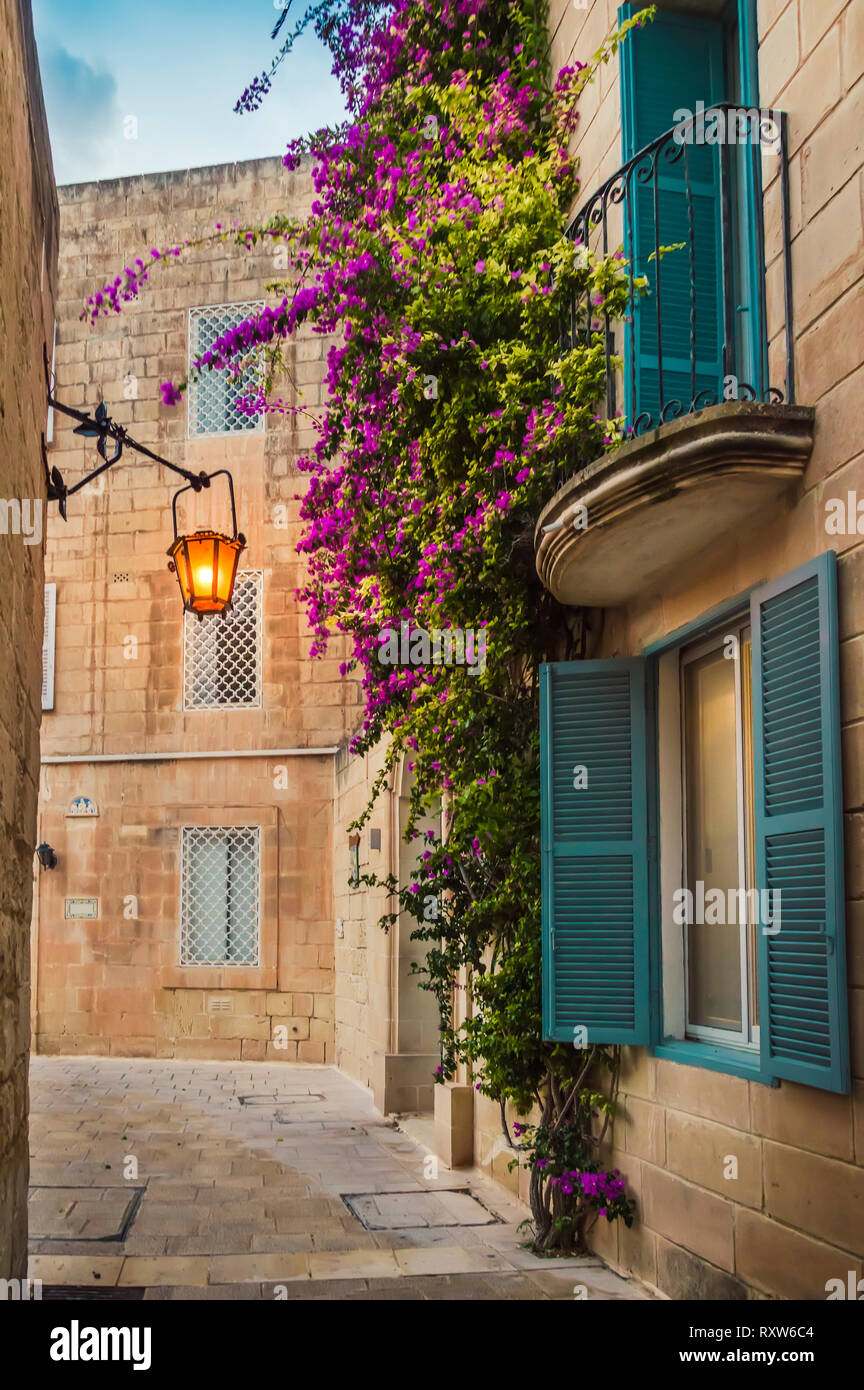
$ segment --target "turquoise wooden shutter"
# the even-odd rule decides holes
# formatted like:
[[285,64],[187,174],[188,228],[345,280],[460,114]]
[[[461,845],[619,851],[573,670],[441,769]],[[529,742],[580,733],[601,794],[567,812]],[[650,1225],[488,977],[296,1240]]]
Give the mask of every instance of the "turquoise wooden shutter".
[[588,1042],[649,1043],[649,1019],[645,665],[642,659],[552,663],[541,668],[541,782],[543,922],[543,1017],[545,1038],[574,1043],[574,1028],[586,1027]]
[[[658,259],[650,259],[656,248],[683,242],[688,248],[690,232],[685,176],[688,170],[693,204],[696,349],[696,394],[709,389],[722,399],[724,339],[720,170],[717,146],[690,144],[675,164],[660,163],[656,220],[653,183],[637,185],[631,180],[632,239],[625,236],[625,251],[636,273],[648,277],[650,293],[635,308],[636,383],[634,400],[629,361],[625,366],[625,410],[631,424],[646,411],[658,425],[661,405],[675,398],[688,410],[692,399],[690,261],[689,249],[668,253],[659,265],[661,293],[661,329],[659,346],[657,327]],[[707,107],[726,98],[724,27],[719,21],[658,11],[654,21],[630,32],[621,48],[622,154],[625,162],[676,124],[675,112],[685,109],[695,114],[699,100]],[[645,6],[626,3],[619,12],[619,20],[627,19]],[[662,351],[663,392],[661,401],[659,347]],[[629,333],[623,337],[629,351]]]
[[751,603],[753,648],[756,868],[757,888],[780,891],[781,929],[775,936],[759,930],[758,955],[762,1057],[765,1074],[844,1093],[850,1086],[845,954],[844,876],[836,558],[829,551],[785,577],[754,592]]

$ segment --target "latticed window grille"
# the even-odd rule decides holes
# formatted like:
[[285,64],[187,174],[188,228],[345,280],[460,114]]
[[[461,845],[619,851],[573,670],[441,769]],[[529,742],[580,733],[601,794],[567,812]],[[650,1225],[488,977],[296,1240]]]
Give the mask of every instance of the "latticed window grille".
[[261,620],[262,572],[246,571],[237,574],[231,609],[223,615],[209,615],[199,619],[197,615],[187,612],[185,618],[184,709],[257,708],[261,702],[261,657],[262,643]]
[[[260,387],[262,378],[262,355],[257,351],[246,362],[237,376],[229,369],[204,371],[198,381],[190,381],[188,392],[188,434],[190,438],[217,435],[234,432],[254,432],[263,429],[264,418],[261,412],[251,415],[237,409],[237,400],[256,394]],[[189,366],[211,347],[214,341],[252,314],[264,307],[263,302],[254,301],[237,304],[201,307],[189,309]]]
[[205,826],[182,827],[181,852],[181,924],[180,965],[257,966],[259,962],[260,916],[260,826],[217,827]]

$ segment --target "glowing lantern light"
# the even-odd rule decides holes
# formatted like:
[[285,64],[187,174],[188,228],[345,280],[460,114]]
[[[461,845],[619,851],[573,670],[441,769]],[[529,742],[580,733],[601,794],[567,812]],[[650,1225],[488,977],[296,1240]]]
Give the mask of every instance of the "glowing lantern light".
[[177,535],[177,498],[189,488],[182,489],[175,495],[173,504],[174,540],[169,550],[169,568],[176,573],[185,609],[201,616],[210,613],[225,613],[231,604],[240,554],[246,546],[245,537],[237,532],[233,482],[227,470],[219,470],[228,478],[231,503],[233,532],[231,536],[212,530],[201,530],[185,535]]

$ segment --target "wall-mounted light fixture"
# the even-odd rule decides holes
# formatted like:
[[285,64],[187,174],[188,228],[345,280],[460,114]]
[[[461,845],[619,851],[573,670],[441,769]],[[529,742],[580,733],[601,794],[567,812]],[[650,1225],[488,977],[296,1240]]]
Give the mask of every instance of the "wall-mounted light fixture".
[[43,842],[37,847],[36,852],[41,868],[52,870],[56,868],[58,862],[56,852],[47,842]]
[[[246,544],[245,537],[238,533],[233,483],[230,473],[224,469],[210,475],[203,472],[196,474],[163,458],[130,437],[124,427],[111,420],[103,401],[99,404],[92,416],[57,401],[52,395],[49,384],[48,403],[54,409],[78,421],[74,434],[96,439],[96,449],[104,462],[72,486],[67,486],[58,468],[49,466],[44,433],[41,439],[48,501],[57,501],[60,514],[66,520],[68,498],[119,461],[126,446],[184,478],[187,484],[173,498],[174,541],[168,553],[171,558],[169,566],[177,575],[184,607],[202,617],[208,613],[225,613],[231,604],[239,556]],[[197,493],[211,485],[211,478],[223,475],[229,479],[233,531],[231,537],[215,531],[198,531],[186,536],[177,535],[176,497],[190,489]],[[113,453],[108,454],[108,439],[114,441]],[[46,378],[50,381],[46,355]]]
[[214,478],[223,475],[228,478],[233,529],[231,536],[210,530],[200,530],[187,535],[178,535],[177,520],[177,500],[192,484],[175,494],[172,507],[174,531],[174,541],[168,552],[170,570],[176,573],[185,610],[197,613],[199,620],[206,613],[225,613],[231,602],[240,554],[245,546],[245,537],[238,533],[233,481],[227,470],[220,470],[209,476],[208,483]]

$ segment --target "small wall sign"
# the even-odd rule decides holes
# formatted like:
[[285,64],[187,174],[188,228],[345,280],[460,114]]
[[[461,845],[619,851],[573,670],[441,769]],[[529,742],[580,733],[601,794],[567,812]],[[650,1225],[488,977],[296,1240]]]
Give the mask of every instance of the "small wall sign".
[[93,800],[85,796],[78,796],[71,802],[67,811],[67,817],[99,816],[99,811],[97,803]]
[[95,898],[65,898],[65,919],[78,918],[98,918],[99,912],[99,901]]

